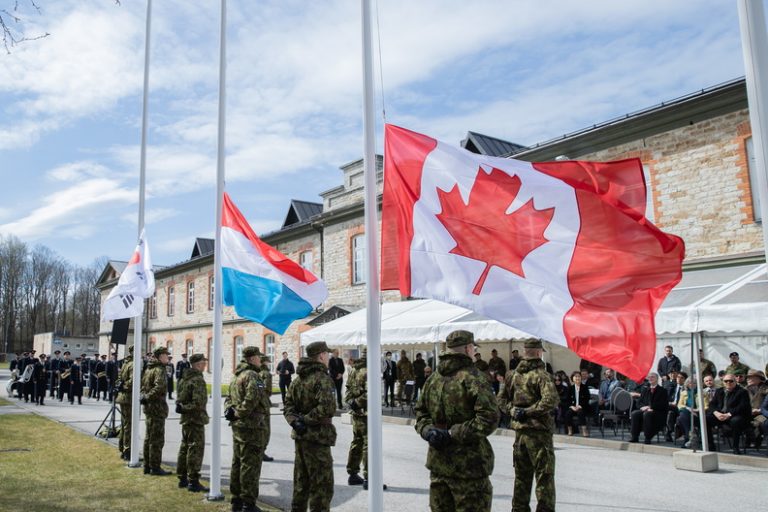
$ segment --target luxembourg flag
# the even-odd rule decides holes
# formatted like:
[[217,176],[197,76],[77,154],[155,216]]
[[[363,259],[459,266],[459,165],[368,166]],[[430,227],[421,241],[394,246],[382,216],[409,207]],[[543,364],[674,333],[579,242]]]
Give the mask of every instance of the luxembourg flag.
[[566,346],[585,359],[607,366],[639,381],[652,367],[655,348],[654,316],[667,294],[681,280],[684,244],[681,238],[663,232],[645,218],[646,196],[642,165],[638,159],[604,163],[575,161],[536,163],[480,155],[389,124],[385,131],[385,170],[382,215],[382,289],[399,289],[403,296],[437,299],[462,306],[556,344]]
[[279,334],[283,334],[293,321],[305,317],[326,299],[328,292],[324,282],[302,267],[259,239],[229,196],[225,192],[223,209],[221,235],[222,281],[223,303],[234,308],[238,315],[258,323]]

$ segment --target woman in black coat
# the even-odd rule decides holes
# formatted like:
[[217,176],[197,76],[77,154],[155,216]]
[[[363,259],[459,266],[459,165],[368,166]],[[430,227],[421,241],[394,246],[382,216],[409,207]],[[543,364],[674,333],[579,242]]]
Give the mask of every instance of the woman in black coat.
[[587,426],[587,417],[590,413],[590,395],[588,386],[582,382],[582,378],[580,372],[574,371],[571,376],[572,384],[569,388],[567,402],[568,406],[565,411],[565,422],[569,436],[573,435],[573,428],[572,424],[574,416],[577,417],[580,427],[583,436],[588,437],[589,433]]

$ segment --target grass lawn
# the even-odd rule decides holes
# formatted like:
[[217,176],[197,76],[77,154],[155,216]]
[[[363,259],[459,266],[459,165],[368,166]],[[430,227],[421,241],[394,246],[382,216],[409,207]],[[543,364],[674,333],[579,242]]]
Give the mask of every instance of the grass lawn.
[[0,399],[0,406],[8,405],[12,405],[12,402],[11,402],[5,399],[1,398]]
[[133,512],[192,512],[197,511],[214,512],[231,510],[228,501],[207,503],[203,493],[192,493],[178,488],[176,476],[158,477],[144,475],[141,469],[128,469],[118,457],[116,448],[38,415],[25,414],[21,415],[0,415],[0,509],[50,512],[103,510]]
[[8,361],[3,361],[5,362],[0,362],[0,369],[8,369],[10,366],[10,362]]

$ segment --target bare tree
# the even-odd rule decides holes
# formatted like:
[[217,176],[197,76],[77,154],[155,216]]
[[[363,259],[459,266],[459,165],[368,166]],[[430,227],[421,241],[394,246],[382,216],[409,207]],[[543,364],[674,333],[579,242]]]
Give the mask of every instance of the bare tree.
[[[0,29],[2,32],[2,40],[6,53],[10,54],[13,47],[23,42],[41,39],[50,36],[48,32],[32,34],[32,35],[27,34],[24,29],[24,21],[34,15],[42,15],[42,11],[37,0],[0,0]],[[116,5],[120,5],[120,0],[114,0]]]

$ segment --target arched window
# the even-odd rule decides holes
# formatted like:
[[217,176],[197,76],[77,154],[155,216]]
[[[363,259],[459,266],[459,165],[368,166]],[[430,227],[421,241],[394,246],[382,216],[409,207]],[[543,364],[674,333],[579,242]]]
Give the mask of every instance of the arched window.
[[274,369],[275,365],[274,361],[275,349],[275,335],[270,333],[264,335],[265,352],[268,357],[270,361],[268,365],[271,373]]
[[166,341],[166,347],[169,353],[169,355],[173,356],[174,351],[173,348],[173,339],[170,339]]
[[153,352],[155,350],[156,346],[156,339],[153,337],[151,337],[149,341],[149,352]]
[[188,357],[192,355],[194,352],[194,341],[191,339],[187,339],[185,342],[185,352],[188,356]]

